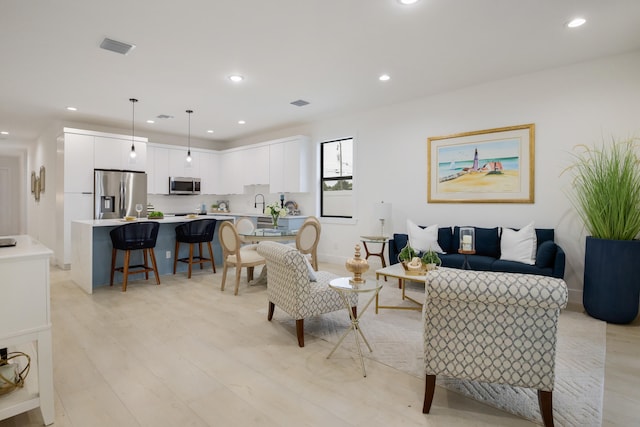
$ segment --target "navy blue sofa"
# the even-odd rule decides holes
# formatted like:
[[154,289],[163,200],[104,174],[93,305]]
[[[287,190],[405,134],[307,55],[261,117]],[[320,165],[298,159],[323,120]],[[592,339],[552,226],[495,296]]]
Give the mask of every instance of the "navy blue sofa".
[[[565,267],[565,254],[561,247],[554,242],[554,229],[536,229],[537,245],[536,264],[532,265],[513,261],[500,260],[500,247],[501,227],[487,228],[475,227],[475,244],[476,254],[467,256],[471,270],[524,273],[563,278]],[[452,228],[448,227],[441,227],[438,231],[438,243],[446,254],[438,254],[442,261],[442,267],[462,268],[464,260],[464,255],[458,253],[459,245],[459,235],[460,225]],[[408,242],[408,234],[394,234],[393,239],[389,240],[388,252],[390,264],[398,263],[398,254]]]

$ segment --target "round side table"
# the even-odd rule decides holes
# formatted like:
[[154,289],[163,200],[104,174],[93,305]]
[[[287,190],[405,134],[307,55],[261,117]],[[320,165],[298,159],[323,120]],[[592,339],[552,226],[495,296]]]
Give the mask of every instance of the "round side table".
[[[364,364],[364,360],[360,344],[360,336],[371,353],[373,351],[363,333],[359,324],[359,320],[376,297],[382,286],[377,280],[368,280],[363,283],[357,284],[350,282],[351,277],[341,277],[330,281],[329,287],[339,293],[350,316],[351,322],[351,327],[345,330],[343,334],[327,357],[327,359],[331,357],[335,351],[341,344],[350,331],[353,331],[360,360],[363,376],[366,377],[366,373]],[[358,309],[358,315],[354,317],[349,300],[348,295],[356,293],[372,293],[372,295],[363,307]]]

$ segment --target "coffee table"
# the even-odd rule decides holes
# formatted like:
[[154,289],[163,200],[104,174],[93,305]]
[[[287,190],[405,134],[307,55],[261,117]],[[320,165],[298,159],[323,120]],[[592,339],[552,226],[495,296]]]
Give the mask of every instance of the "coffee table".
[[427,275],[408,275],[403,266],[399,262],[390,266],[377,270],[376,271],[376,279],[377,281],[381,276],[398,278],[400,287],[402,290],[402,300],[408,300],[417,306],[385,306],[379,305],[379,301],[378,294],[376,294],[376,315],[379,309],[390,309],[413,310],[421,310],[423,304],[420,302],[410,297],[405,294],[405,281],[407,280],[425,284]]

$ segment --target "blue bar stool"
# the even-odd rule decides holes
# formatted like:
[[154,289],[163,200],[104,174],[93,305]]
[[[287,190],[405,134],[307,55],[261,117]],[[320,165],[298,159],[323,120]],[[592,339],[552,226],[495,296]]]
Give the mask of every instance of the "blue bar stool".
[[[193,264],[200,264],[200,269],[203,269],[203,263],[210,262],[214,273],[216,273],[216,269],[211,242],[213,239],[216,223],[216,219],[204,219],[192,221],[179,225],[175,228],[176,235],[176,239],[174,259],[173,274],[176,274],[177,261],[188,263],[188,278],[191,278]],[[179,258],[179,251],[180,243],[185,243],[189,244],[189,257]],[[203,257],[203,242],[208,245],[209,258]],[[194,246],[197,242],[199,251],[197,256],[194,256]]]
[[[122,291],[125,292],[127,287],[128,275],[135,274],[145,273],[145,279],[148,280],[150,271],[154,272],[156,279],[157,285],[160,285],[160,281],[154,252],[154,248],[156,244],[159,227],[159,222],[144,221],[146,222],[135,222],[117,227],[110,231],[110,235],[113,247],[112,252],[110,284],[112,287],[115,271],[119,271],[123,273],[123,278]],[[133,250],[143,250],[144,263],[140,265],[130,265],[130,255]],[[117,250],[125,250],[123,267],[116,267],[116,258]],[[151,258],[152,266],[148,266],[148,254]]]

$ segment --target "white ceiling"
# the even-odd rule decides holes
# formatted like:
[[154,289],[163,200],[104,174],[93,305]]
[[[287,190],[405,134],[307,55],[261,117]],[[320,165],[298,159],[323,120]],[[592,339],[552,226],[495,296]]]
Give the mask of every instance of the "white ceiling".
[[[186,136],[188,127],[186,109],[192,109],[191,137],[229,141],[265,131],[387,105],[488,81],[640,49],[640,0],[421,0],[414,6],[402,6],[395,0],[43,0],[0,0],[0,131],[9,131],[12,140],[33,140],[56,119],[127,129],[131,129],[131,96],[141,100],[136,105],[136,135],[144,136],[145,131]],[[137,45],[127,57],[98,48],[104,36]],[[577,14],[589,20],[583,27],[571,31],[563,25]],[[226,77],[236,72],[246,77],[242,84],[232,84]],[[175,116],[149,125],[144,122],[161,114]],[[296,99],[305,99],[311,104],[300,108],[289,104]],[[387,72],[392,80],[380,83],[377,76]],[[80,110],[72,114],[64,108],[73,105]]]

